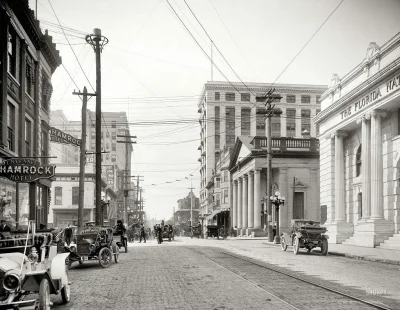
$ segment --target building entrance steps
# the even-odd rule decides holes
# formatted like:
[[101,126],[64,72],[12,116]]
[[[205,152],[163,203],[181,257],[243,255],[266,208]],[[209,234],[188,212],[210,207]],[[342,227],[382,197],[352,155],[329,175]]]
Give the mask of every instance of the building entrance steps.
[[400,233],[398,233],[381,243],[379,244],[381,245],[376,248],[383,249],[396,250],[400,251]]

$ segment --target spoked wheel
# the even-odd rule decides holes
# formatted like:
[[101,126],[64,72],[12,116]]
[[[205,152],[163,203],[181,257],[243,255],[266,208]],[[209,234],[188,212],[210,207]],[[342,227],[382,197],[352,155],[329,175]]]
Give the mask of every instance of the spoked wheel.
[[328,242],[326,239],[322,241],[321,250],[321,252],[322,256],[326,256],[328,252]]
[[47,279],[42,279],[40,283],[39,294],[39,310],[50,310],[50,293],[49,284]]
[[285,239],[283,238],[281,238],[281,249],[284,251],[286,251],[288,246],[286,243]]
[[102,248],[99,253],[99,262],[102,267],[105,268],[109,267],[110,263],[112,259],[112,254],[110,250],[111,249],[104,247],[106,248]]
[[128,243],[126,239],[124,239],[125,253],[129,252],[128,251]]
[[114,260],[116,264],[117,263],[119,262],[119,249],[118,245],[114,242],[112,244],[112,248],[114,256]]
[[300,245],[299,242],[299,238],[297,237],[295,237],[293,243],[293,252],[296,256],[299,252]]
[[66,282],[61,290],[61,295],[63,304],[67,304],[70,300],[70,283],[68,277],[68,270],[66,270]]

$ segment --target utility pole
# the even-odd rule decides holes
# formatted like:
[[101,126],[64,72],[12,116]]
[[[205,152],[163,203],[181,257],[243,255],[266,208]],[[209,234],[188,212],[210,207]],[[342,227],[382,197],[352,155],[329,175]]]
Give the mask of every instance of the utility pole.
[[137,177],[137,183],[136,198],[136,203],[135,201],[136,207],[136,211],[139,212],[139,185],[140,181],[144,181],[145,180],[140,180],[141,177],[144,177],[139,175],[138,176],[134,176],[132,177]]
[[108,42],[107,38],[101,35],[101,29],[95,28],[92,35],[87,35],[85,39],[93,48],[96,55],[96,129],[96,136],[95,140],[96,146],[96,160],[95,164],[96,170],[96,191],[95,196],[96,202],[95,215],[95,222],[96,226],[100,226],[104,224],[101,221],[101,212],[102,208],[101,201],[101,59],[100,55],[103,48]]
[[80,233],[83,227],[84,207],[84,181],[85,177],[86,149],[86,119],[88,95],[92,96],[96,96],[96,94],[88,94],[85,86],[82,93],[78,92],[73,92],[74,95],[83,95],[82,118],[82,131],[80,149],[80,162],[79,185],[79,193],[78,216],[78,232]]
[[282,110],[274,109],[275,105],[270,104],[276,99],[281,99],[282,97],[278,95],[272,95],[275,89],[271,89],[263,96],[258,96],[255,98],[259,101],[264,101],[266,108],[265,110],[256,112],[256,114],[265,114],[266,125],[267,147],[267,187],[266,210],[268,210],[268,215],[267,220],[268,224],[268,241],[273,243],[272,211],[272,204],[270,198],[272,195],[272,157],[271,128],[271,116],[282,114]]
[[130,174],[130,166],[128,148],[128,144],[134,144],[137,142],[135,141],[130,141],[130,138],[136,138],[136,136],[122,135],[117,135],[117,137],[122,137],[127,139],[124,141],[117,141],[117,143],[125,143],[125,160],[126,158],[125,165],[125,172],[124,193],[124,222],[128,224],[128,215],[127,204],[129,190],[128,187],[128,177]]
[[191,195],[192,193],[190,200],[191,198],[190,203],[191,201],[191,206],[190,221],[191,227],[193,227],[193,189],[194,189],[192,185],[192,176],[194,175],[190,174],[191,178],[191,187],[189,188],[191,191]]

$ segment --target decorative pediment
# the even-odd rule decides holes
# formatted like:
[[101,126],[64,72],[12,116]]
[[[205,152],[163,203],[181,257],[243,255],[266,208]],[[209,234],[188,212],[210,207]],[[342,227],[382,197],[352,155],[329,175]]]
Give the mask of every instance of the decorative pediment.
[[[295,184],[294,182],[294,187],[297,188],[306,188],[309,186],[299,180],[296,179]],[[291,188],[293,188],[293,184],[292,183]]]

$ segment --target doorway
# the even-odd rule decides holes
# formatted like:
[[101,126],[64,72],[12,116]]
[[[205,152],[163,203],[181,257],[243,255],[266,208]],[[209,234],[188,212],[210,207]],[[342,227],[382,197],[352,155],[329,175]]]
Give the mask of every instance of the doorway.
[[303,219],[304,217],[304,192],[295,192],[294,195],[293,214],[293,219]]

